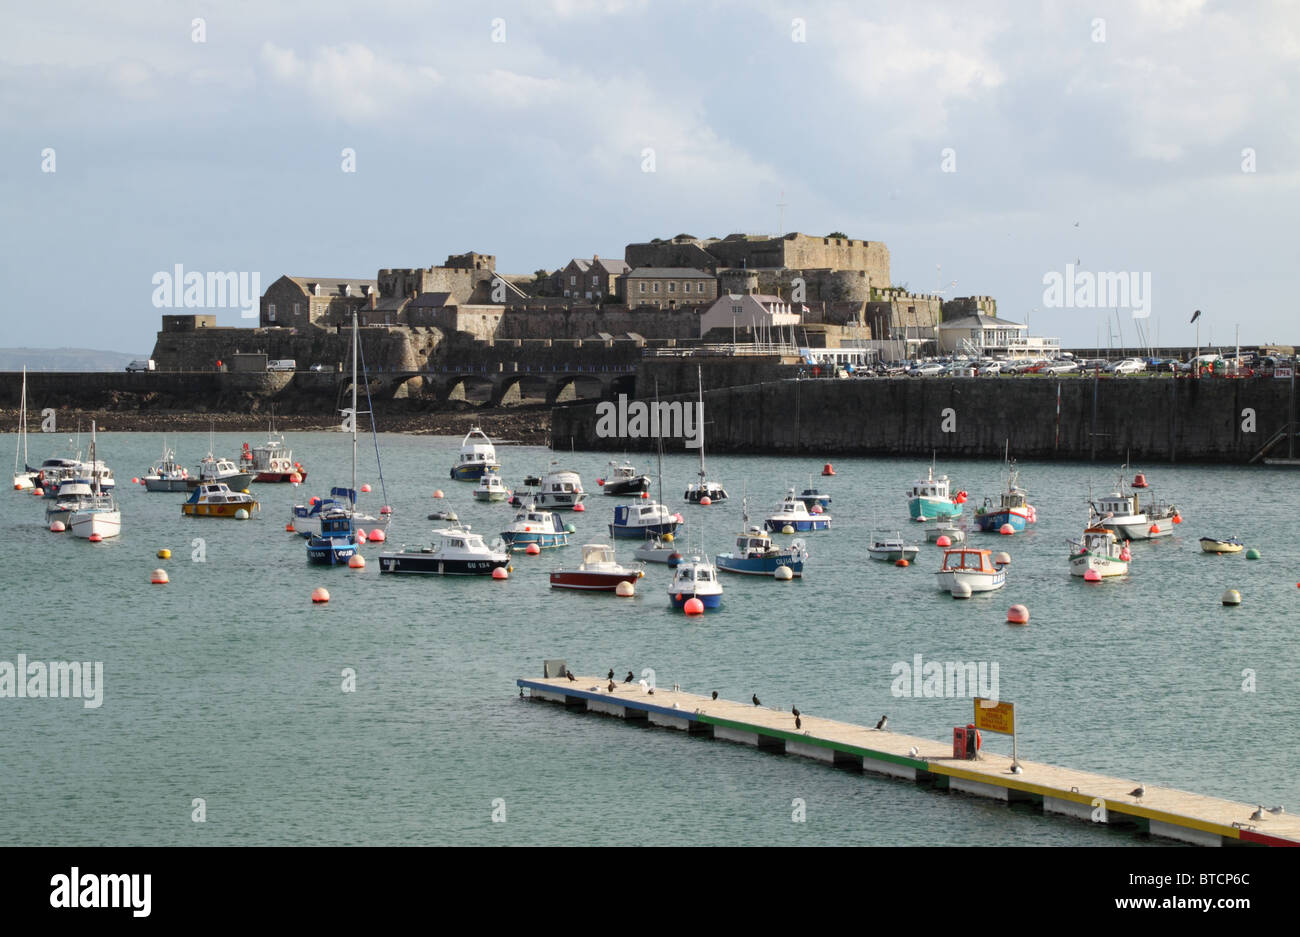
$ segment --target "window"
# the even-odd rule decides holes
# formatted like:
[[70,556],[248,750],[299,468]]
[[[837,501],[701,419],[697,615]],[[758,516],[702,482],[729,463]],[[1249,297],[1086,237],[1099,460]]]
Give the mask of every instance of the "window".
[[597,275],[593,275],[591,279],[591,284],[593,287],[598,285],[599,279]]
[[689,281],[684,284],[684,292],[689,293],[692,291],[692,285]]
[[657,294],[659,291],[660,283],[656,282],[652,284],[652,292]]
[[293,307],[293,314],[296,319],[300,314],[300,303],[295,303]]
[[675,292],[676,282],[669,282],[667,285],[667,290],[670,294]]
[[268,321],[272,322],[276,322],[276,309],[275,304],[268,304]]
[[576,286],[576,275],[570,275],[570,286]]
[[638,284],[640,293],[643,294],[646,292],[646,283],[642,282]]

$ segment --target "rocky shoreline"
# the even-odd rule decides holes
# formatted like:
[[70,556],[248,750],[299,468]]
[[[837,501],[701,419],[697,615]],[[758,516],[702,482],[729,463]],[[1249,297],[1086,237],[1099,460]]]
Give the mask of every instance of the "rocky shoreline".
[[[378,431],[425,435],[463,436],[474,426],[479,426],[493,439],[528,445],[550,445],[551,407],[544,405],[484,408],[467,405],[462,409],[434,412],[422,411],[375,413],[375,425]],[[182,410],[114,410],[69,408],[56,411],[60,431],[74,431],[78,425],[87,432],[93,419],[101,432],[205,432],[210,429],[222,432],[260,432],[266,429],[269,417],[267,413],[205,412]],[[275,428],[287,432],[322,431],[337,429],[340,417],[330,414],[299,414],[275,414]],[[16,409],[1,409],[0,426],[11,432],[17,429],[19,414]],[[39,433],[40,414],[28,412],[28,432]],[[362,429],[366,424],[366,416],[362,415]]]

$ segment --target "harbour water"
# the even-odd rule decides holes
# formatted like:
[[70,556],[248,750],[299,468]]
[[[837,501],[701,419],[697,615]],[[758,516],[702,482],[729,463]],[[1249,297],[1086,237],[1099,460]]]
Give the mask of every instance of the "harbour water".
[[[124,534],[98,545],[47,532],[40,499],[9,492],[0,661],[103,661],[103,705],[92,709],[73,699],[0,698],[0,807],[14,844],[774,844],[1145,844],[1132,834],[725,744],[520,701],[513,678],[540,675],[543,658],[562,657],[578,675],[654,671],[656,682],[869,725],[888,713],[891,729],[941,740],[971,719],[971,698],[896,697],[895,665],[922,661],[996,663],[1000,697],[1016,703],[1021,757],[1249,802],[1300,809],[1296,747],[1288,741],[1299,691],[1300,549],[1288,523],[1300,513],[1295,473],[1279,468],[1136,465],[1185,518],[1172,539],[1134,544],[1131,575],[1092,586],[1068,575],[1066,542],[1084,527],[1087,496],[1111,490],[1118,465],[1020,463],[1038,524],[1014,538],[971,532],[973,543],[1012,554],[1004,590],[958,602],[934,586],[940,551],[929,544],[906,570],[866,558],[873,529],[925,540],[922,525],[908,521],[904,489],[927,468],[913,459],[836,460],[836,477],[811,480],[833,496],[831,531],[802,534],[811,555],[802,582],[728,576],[722,610],[692,620],[669,609],[667,567],[650,565],[634,599],[551,592],[547,572],[578,557],[576,546],[515,558],[509,581],[380,576],[377,553],[426,539],[429,512],[450,506],[490,542],[511,520],[511,507],[473,502],[470,485],[447,478],[461,440],[384,434],[378,440],[393,518],[387,543],[366,545],[364,571],[308,567],[303,540],[283,530],[292,502],[349,482],[349,445],[340,433],[291,434],[289,444],[311,474],[304,486],[254,484],[263,509],[250,522],[181,518],[181,494],[152,494],[131,483],[162,451],[160,435],[100,432],[99,453],[116,471]],[[709,457],[711,475],[727,484],[733,500],[701,509],[681,500],[697,466],[690,454],[665,458],[665,502],[686,517],[681,549],[727,550],[741,527],[741,491],[748,490],[752,523],[822,466],[817,458]],[[596,484],[611,456],[503,445],[498,452],[509,485],[557,461],[580,472],[590,494],[574,542],[605,541],[614,503]],[[971,495],[965,513],[1001,488],[1001,463],[965,460],[936,466]],[[1196,538],[1238,536],[1263,557],[1202,555]],[[209,448],[207,433],[168,438],[183,463],[193,466]],[[359,480],[374,486],[361,505],[375,513],[384,502],[367,440]],[[253,433],[217,435],[218,456],[262,440]],[[61,438],[32,438],[33,464],[61,449]],[[1004,623],[1012,602],[1030,607],[1028,628]],[[320,584],[332,593],[329,605],[313,606],[308,596]],[[1011,740],[985,735],[985,748],[1009,753]],[[1220,606],[1226,588],[1241,590],[1241,607]],[[171,584],[150,586],[149,571],[162,566]],[[804,802],[807,822],[791,822],[796,798]],[[355,671],[355,692],[343,692],[348,667]]]

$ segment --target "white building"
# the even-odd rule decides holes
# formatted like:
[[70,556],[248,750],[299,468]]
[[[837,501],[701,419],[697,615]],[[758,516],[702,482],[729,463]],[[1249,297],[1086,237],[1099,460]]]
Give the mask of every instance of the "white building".
[[1007,354],[1011,347],[1022,345],[1028,334],[1029,326],[982,314],[978,314],[940,323],[935,327],[940,352],[946,354],[961,354],[996,355]]
[[702,314],[700,322],[700,337],[705,337],[712,329],[720,329],[734,336],[741,330],[751,330],[756,341],[764,341],[766,336],[779,336],[782,329],[801,325],[805,306],[795,307],[779,296],[759,294],[723,294]]

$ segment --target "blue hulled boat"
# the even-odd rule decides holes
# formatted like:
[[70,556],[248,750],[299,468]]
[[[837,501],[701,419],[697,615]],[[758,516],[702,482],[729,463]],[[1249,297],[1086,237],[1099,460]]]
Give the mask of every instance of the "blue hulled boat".
[[613,538],[644,540],[651,535],[673,534],[682,523],[679,515],[671,514],[665,506],[655,501],[643,501],[638,503],[616,506],[614,510],[614,522],[609,525],[610,534]]
[[788,567],[795,578],[801,578],[803,567],[808,555],[803,541],[796,539],[788,546],[776,546],[767,532],[756,526],[751,526],[736,538],[734,552],[716,554],[715,563],[717,570],[740,574],[772,577],[780,566]]

